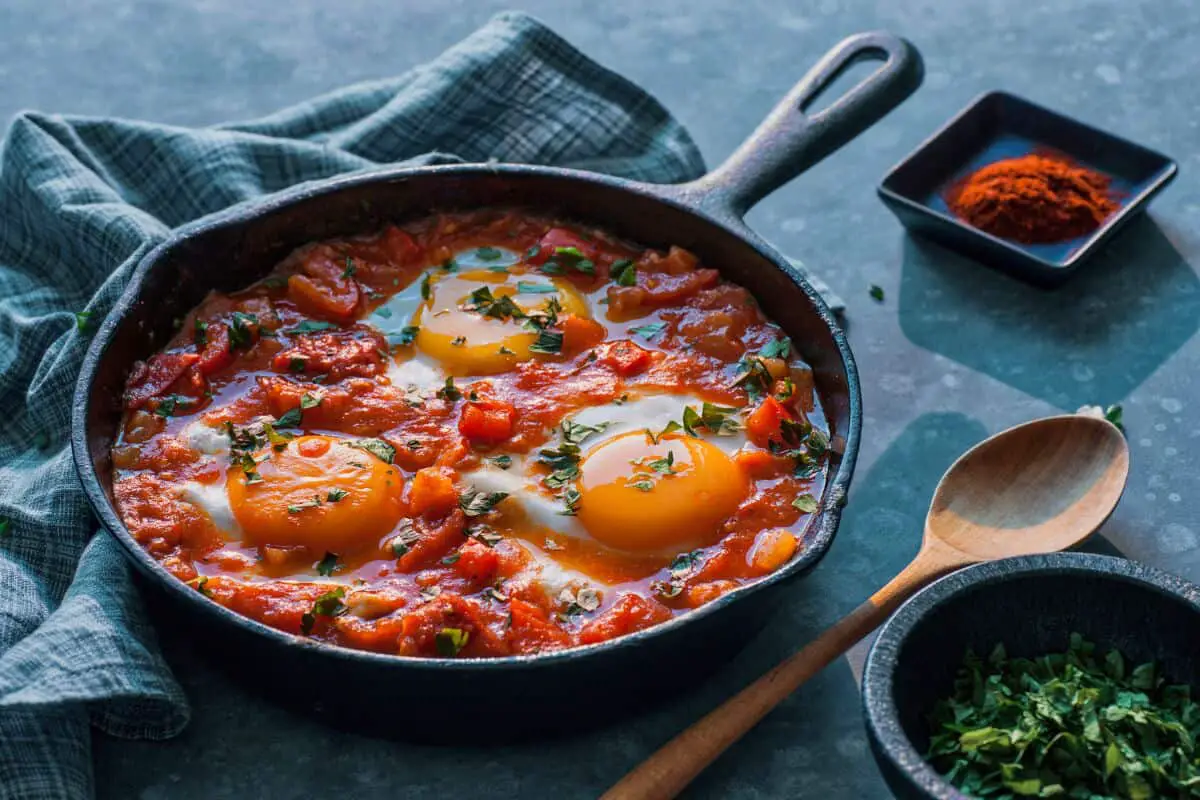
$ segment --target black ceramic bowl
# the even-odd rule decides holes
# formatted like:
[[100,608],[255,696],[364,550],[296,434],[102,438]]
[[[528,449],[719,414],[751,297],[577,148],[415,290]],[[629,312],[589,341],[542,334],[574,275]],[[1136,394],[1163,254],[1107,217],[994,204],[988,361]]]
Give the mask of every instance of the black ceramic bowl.
[[[878,188],[879,195],[906,227],[993,267],[1035,284],[1050,287],[1061,284],[1111,237],[1150,202],[1177,174],[1177,165],[1164,155],[1006,92],[990,92],[980,96],[888,173]],[[942,192],[959,179],[996,160],[1024,155],[1039,148],[1052,149],[1109,176],[1121,207],[1093,233],[1062,243],[1027,245],[990,235],[956,218],[948,208]]]
[[[813,68],[742,147],[712,174],[679,186],[657,186],[579,171],[522,165],[471,165],[385,170],[309,185],[231,209],[178,231],[139,264],[126,291],[94,337],[77,384],[72,435],[75,462],[91,504],[103,523],[122,544],[147,585],[168,603],[161,617],[205,640],[205,647],[266,693],[352,727],[429,739],[490,741],[550,729],[570,729],[653,701],[688,685],[731,657],[767,621],[785,586],[815,567],[833,540],[855,462],[861,421],[858,379],[843,331],[804,277],[744,225],[742,215],[755,202],[858,134],[915,90],[922,75],[921,59],[908,42],[878,32],[848,38]],[[826,485],[797,557],[787,567],[669,622],[605,643],[545,654],[491,659],[418,659],[346,649],[269,628],[214,603],[176,579],[138,545],[120,520],[113,501],[110,450],[119,425],[123,388],[133,364],[157,351],[173,334],[173,324],[212,290],[232,291],[257,280],[292,249],[312,240],[366,232],[441,210],[468,210],[491,207],[521,207],[594,224],[647,246],[684,246],[752,292],[769,317],[780,323],[810,366],[831,430],[831,461]],[[832,105],[812,115],[800,110],[850,63],[867,57],[886,62]]]
[[1155,660],[1169,681],[1200,687],[1200,587],[1169,574],[1122,558],[1082,553],[1063,553],[1009,559],[971,567],[943,578],[913,597],[884,625],[869,654],[863,677],[863,701],[868,732],[877,764],[892,791],[900,798],[964,798],[921,757],[930,742],[926,716],[938,700],[953,694],[953,678],[968,648],[984,655],[1002,641],[1010,655],[1029,657],[1066,650],[1070,633],[1078,632],[1102,649],[1117,648],[1132,664]]

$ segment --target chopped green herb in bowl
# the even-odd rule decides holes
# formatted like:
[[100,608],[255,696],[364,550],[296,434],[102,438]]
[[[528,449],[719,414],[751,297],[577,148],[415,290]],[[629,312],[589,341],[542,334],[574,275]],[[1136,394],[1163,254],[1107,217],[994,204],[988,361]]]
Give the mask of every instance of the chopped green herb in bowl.
[[1101,650],[1078,634],[1071,634],[1067,651],[1033,658],[1010,658],[1001,644],[984,660],[969,650],[955,680],[955,695],[938,703],[930,717],[931,739],[927,756],[934,767],[962,792],[982,798],[1057,797],[1096,800],[1103,798],[1171,798],[1200,797],[1200,708],[1187,685],[1172,685],[1158,673],[1154,663],[1128,664],[1117,649]]

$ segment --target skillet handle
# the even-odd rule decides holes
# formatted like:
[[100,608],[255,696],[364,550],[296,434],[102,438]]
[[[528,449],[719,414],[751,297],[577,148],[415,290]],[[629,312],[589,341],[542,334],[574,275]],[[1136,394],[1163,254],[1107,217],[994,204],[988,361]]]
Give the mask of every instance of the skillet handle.
[[[742,145],[716,169],[691,183],[676,187],[680,198],[730,222],[739,221],[753,205],[860,134],[913,93],[923,80],[922,58],[911,42],[885,32],[868,32],[844,39],[808,72]],[[843,70],[862,60],[883,60],[884,64],[820,112],[810,115],[803,112]]]

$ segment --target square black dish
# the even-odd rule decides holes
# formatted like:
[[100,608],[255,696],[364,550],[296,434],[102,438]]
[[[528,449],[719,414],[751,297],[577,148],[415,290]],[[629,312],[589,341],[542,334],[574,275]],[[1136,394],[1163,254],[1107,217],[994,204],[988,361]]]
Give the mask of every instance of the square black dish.
[[[1129,220],[1144,209],[1149,200],[1173,179],[1179,169],[1174,161],[1154,151],[1072,119],[1005,92],[984,93],[889,172],[877,189],[882,199],[907,228],[984,263],[1041,286],[1057,286]],[[954,217],[942,195],[961,178],[990,163],[1044,149],[1058,151],[1074,161],[1107,175],[1120,207],[1091,234],[1053,244],[1025,244],[993,236]]]

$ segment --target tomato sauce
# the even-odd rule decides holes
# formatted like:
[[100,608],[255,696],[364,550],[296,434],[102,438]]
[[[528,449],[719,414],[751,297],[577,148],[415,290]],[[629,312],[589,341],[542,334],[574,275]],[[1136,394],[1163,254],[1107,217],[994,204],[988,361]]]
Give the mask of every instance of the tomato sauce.
[[488,657],[534,653],[602,642],[669,620],[784,566],[804,548],[804,531],[823,487],[829,440],[810,371],[749,295],[683,249],[648,250],[587,227],[508,209],[434,216],[370,235],[308,244],[287,257],[265,278],[232,295],[211,294],[183,320],[169,346],[133,368],[127,382],[122,430],[112,453],[118,511],[133,537],[177,578],[238,613],[283,631],[353,648],[417,657]]

